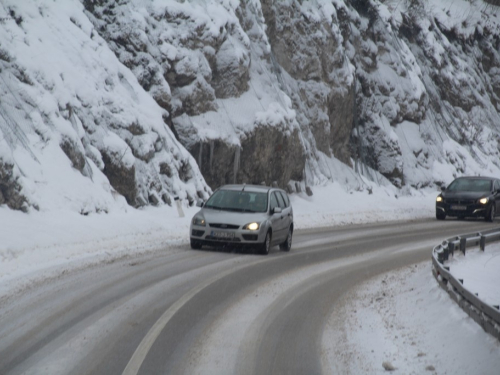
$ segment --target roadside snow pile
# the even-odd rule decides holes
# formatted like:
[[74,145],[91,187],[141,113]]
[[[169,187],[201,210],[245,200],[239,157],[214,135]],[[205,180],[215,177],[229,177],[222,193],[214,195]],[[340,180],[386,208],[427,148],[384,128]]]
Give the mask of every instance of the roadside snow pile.
[[[0,208],[0,296],[10,293],[12,288],[18,288],[17,284],[29,285],[30,280],[39,280],[47,271],[52,277],[61,273],[102,262],[108,262],[121,257],[133,257],[150,252],[160,252],[183,251],[189,248],[189,222],[199,208],[189,206],[187,202],[182,202],[180,214],[170,206],[154,207],[146,207],[139,209],[128,208],[112,211],[107,215],[92,213],[85,216],[69,210],[53,210],[45,212],[31,212],[27,214],[5,208]],[[337,184],[315,188],[312,198],[303,193],[291,195],[296,229],[391,220],[407,220],[433,216],[433,201],[436,193],[429,191],[426,195],[419,191],[407,196],[397,199],[385,188],[375,188],[372,195],[365,192],[345,192],[342,186]]]
[[492,306],[496,306],[500,305],[500,243],[496,242],[486,245],[484,252],[477,248],[467,249],[465,255],[459,251],[455,251],[446,263],[446,266],[450,267],[450,273],[457,279],[463,280],[463,286],[472,293],[478,293],[478,297],[483,301]]
[[420,264],[404,268],[375,278],[361,285],[344,297],[344,301],[334,311],[329,324],[323,335],[324,360],[324,368],[328,368],[331,372],[349,375],[362,374],[383,374],[392,369],[397,373],[406,374],[472,374],[497,375],[500,367],[500,343],[493,337],[485,333],[482,328],[465,313],[431,277],[431,263],[427,261]]

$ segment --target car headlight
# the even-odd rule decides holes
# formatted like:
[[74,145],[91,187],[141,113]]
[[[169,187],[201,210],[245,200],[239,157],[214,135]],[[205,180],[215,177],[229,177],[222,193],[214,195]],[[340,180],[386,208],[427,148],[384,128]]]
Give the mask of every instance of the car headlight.
[[250,230],[254,231],[259,229],[260,228],[260,224],[255,222],[254,222],[244,225],[242,229],[246,230]]
[[480,200],[479,198],[479,203],[483,204],[487,204],[489,202],[489,198],[481,198]]
[[442,196],[437,196],[436,201],[437,202],[442,202],[443,200]]
[[205,226],[206,224],[205,219],[201,216],[195,216],[194,218],[193,216],[192,223],[194,225],[201,226]]

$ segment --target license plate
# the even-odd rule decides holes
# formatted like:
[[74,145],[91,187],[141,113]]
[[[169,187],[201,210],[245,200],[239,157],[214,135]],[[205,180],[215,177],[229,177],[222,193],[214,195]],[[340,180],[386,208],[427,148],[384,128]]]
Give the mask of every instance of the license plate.
[[452,205],[451,208],[453,210],[462,211],[467,209],[467,207],[462,205]]
[[230,239],[234,238],[234,233],[230,232],[222,232],[212,231],[211,235],[214,237],[219,238],[226,239]]

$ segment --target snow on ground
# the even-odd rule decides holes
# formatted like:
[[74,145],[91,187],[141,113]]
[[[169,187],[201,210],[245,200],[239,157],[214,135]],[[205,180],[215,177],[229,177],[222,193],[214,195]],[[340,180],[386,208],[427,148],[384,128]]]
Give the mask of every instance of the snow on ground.
[[[500,367],[500,342],[487,333],[459,307],[437,283],[431,275],[431,262],[425,262],[380,276],[360,286],[344,297],[344,304],[334,312],[323,336],[323,349],[326,353],[324,367],[332,369],[332,373],[345,374],[381,374],[391,370],[394,374],[413,374],[498,375]],[[337,324],[344,321],[344,325]]]
[[[167,251],[178,251],[179,245],[187,245],[190,220],[198,209],[184,204],[181,208],[181,215],[176,206],[149,207],[141,209],[124,208],[112,210],[107,214],[91,213],[87,216],[68,210],[37,211],[33,210],[27,214],[0,207],[0,298],[10,290],[24,287],[42,276],[37,271],[43,270],[44,276],[50,275],[55,276],[73,268],[110,260],[114,258],[158,250]],[[396,198],[392,190],[384,188],[375,189],[371,195],[366,191],[347,191],[337,183],[327,186],[315,187],[313,196],[309,197],[305,193],[291,195],[296,228],[309,228],[314,227],[428,217],[434,215],[434,200],[436,192],[420,193]]]
[[455,278],[463,280],[464,287],[474,293],[478,293],[478,295],[482,300],[491,305],[500,305],[500,290],[499,286],[500,276],[500,244],[496,242],[495,243],[487,244],[484,252],[477,247],[466,250],[465,256],[459,251],[454,252],[454,255],[444,264],[450,267],[450,270]]
[[[323,365],[343,373],[380,373],[395,367],[395,373],[407,374],[436,373],[473,374],[475,364],[482,362],[492,366],[491,374],[497,374],[500,367],[500,343],[487,334],[454,303],[431,276],[430,248],[429,261],[381,276],[358,288],[347,296],[341,312],[332,317],[331,327],[335,326],[335,319],[346,318],[346,325],[343,331],[328,329],[324,334],[323,341],[325,353],[332,353],[342,343],[342,361]],[[199,208],[175,205],[140,209],[126,208],[114,210],[106,214],[93,213],[86,216],[67,210],[33,211],[26,214],[0,207],[0,301],[20,290],[49,277],[56,277],[64,272],[117,258],[157,251],[177,252],[184,251],[188,245],[189,221]],[[397,197],[392,189],[381,187],[360,191],[349,191],[335,183],[327,186],[315,186],[311,198],[303,193],[291,195],[296,228],[301,228],[433,217],[436,191],[411,191]],[[475,251],[467,252],[465,257],[456,254],[450,265],[472,290],[499,303],[500,298],[498,286],[500,282],[500,246],[490,244],[484,253]]]

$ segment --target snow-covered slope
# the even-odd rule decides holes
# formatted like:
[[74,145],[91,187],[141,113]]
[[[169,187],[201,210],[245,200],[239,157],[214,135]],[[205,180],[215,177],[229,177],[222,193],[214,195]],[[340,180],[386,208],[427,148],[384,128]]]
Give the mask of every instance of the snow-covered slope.
[[197,197],[207,197],[210,190],[205,183],[193,158],[178,142],[164,121],[168,115],[139,84],[133,73],[119,61],[85,16],[83,6],[79,1],[33,2],[6,1],[1,4],[0,13],[10,15],[3,20],[0,29],[1,100],[0,105],[0,171],[2,175],[1,199],[12,208],[27,209],[29,205],[39,209],[69,208],[82,213],[107,211],[125,205],[139,206],[149,203],[170,203],[176,197],[193,201]]
[[0,6],[0,203],[21,210],[62,208],[86,214],[120,207],[169,204],[177,197],[189,205],[223,183],[276,183],[291,190],[337,181],[349,190],[370,190],[377,185],[406,189],[447,184],[456,174],[499,174],[500,72],[500,13],[497,6],[478,0],[351,0],[272,1],[198,0],[185,1],[163,0],[81,0],[29,1],[4,0]]

